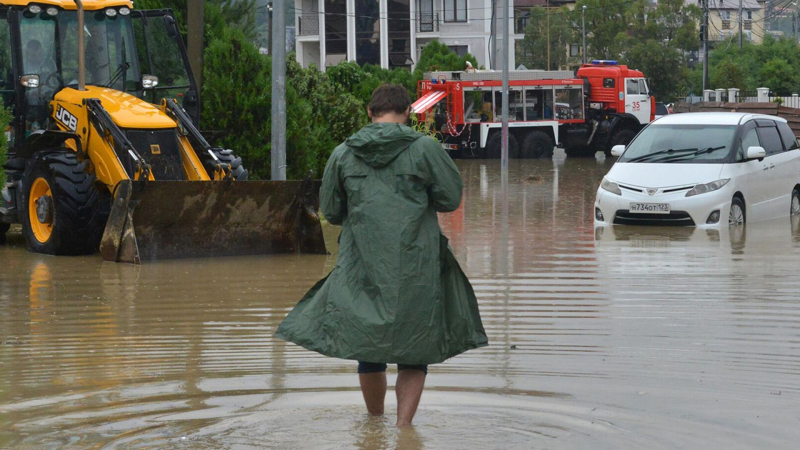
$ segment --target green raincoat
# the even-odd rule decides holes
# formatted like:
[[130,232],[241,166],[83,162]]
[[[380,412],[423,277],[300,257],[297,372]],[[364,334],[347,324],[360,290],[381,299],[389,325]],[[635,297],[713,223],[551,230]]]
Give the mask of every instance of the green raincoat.
[[334,270],[313,287],[279,326],[275,336],[328,356],[376,363],[435,364],[471,349],[488,345],[472,287],[459,266],[439,227],[437,213],[455,211],[461,202],[462,182],[458,169],[438,143],[424,135],[398,123],[374,123],[365,127],[335,149],[326,166],[320,196],[322,214],[330,223],[342,225],[338,258]]

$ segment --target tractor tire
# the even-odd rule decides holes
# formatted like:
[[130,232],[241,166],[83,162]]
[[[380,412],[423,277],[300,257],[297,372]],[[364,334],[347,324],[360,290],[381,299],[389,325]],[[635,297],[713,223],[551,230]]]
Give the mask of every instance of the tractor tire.
[[105,189],[95,186],[96,176],[87,172],[88,160],[79,162],[76,154],[68,150],[59,149],[55,150],[37,152],[29,159],[22,180],[22,188],[18,194],[19,218],[29,251],[55,255],[79,255],[92,254],[98,250],[110,209],[110,195]]
[[[485,159],[500,159],[502,150],[502,132],[494,132],[488,137],[485,150]],[[511,134],[509,134],[509,159],[519,158],[519,147],[516,138]]]
[[[244,168],[241,157],[236,156],[232,149],[212,148],[211,150],[220,162],[230,164],[234,181],[246,181],[248,178],[248,171]],[[214,166],[209,162],[205,167],[209,177],[213,180],[215,175]]]
[[6,234],[10,228],[10,224],[0,222],[0,245],[5,244],[6,242]]
[[545,133],[541,131],[530,131],[524,139],[522,148],[520,152],[522,158],[529,159],[552,159],[554,150],[554,144],[551,138]]
[[615,131],[613,135],[611,136],[608,147],[604,152],[607,158],[611,156],[611,150],[614,146],[619,145],[623,145],[627,146],[633,139],[637,133],[633,130],[629,128],[622,128],[622,129]]

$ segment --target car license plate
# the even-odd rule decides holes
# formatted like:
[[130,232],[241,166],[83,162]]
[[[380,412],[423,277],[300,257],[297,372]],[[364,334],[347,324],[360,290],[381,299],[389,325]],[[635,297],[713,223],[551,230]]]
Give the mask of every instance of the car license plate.
[[670,214],[670,203],[630,203],[629,209],[630,213],[638,213],[661,214]]

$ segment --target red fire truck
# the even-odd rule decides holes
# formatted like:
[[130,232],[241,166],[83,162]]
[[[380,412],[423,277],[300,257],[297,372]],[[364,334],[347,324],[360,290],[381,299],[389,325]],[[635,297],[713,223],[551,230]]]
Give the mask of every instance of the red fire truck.
[[[643,74],[613,61],[594,61],[582,66],[574,76],[572,71],[551,71],[535,70],[513,71],[509,73],[509,157],[514,158],[551,158],[555,144],[561,146],[569,156],[588,156],[603,150],[608,156],[613,145],[628,144],[644,126],[654,120],[655,103]],[[411,106],[419,120],[429,122],[440,134],[442,145],[453,157],[499,158],[501,150],[501,72],[489,71],[467,72],[428,72],[419,84],[419,99]]]

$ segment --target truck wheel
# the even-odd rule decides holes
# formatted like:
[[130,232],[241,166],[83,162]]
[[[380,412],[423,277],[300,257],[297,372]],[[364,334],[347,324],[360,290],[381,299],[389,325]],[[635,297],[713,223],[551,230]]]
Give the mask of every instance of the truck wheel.
[[76,153],[61,150],[35,153],[28,162],[22,180],[22,188],[19,194],[19,216],[28,249],[33,252],[57,255],[78,255],[94,253],[98,248],[104,229],[110,206],[110,197],[108,193],[95,187],[96,175],[87,173],[88,160],[79,163]]
[[[230,164],[233,177],[235,181],[244,181],[248,179],[248,171],[244,168],[241,157],[236,156],[231,149],[213,148],[211,150],[220,161],[220,162]],[[212,180],[214,179],[215,171],[211,161],[207,161],[205,168]]]
[[[498,131],[492,133],[487,140],[485,151],[485,157],[488,159],[500,159],[502,150],[502,132]],[[519,158],[519,147],[516,138],[511,134],[509,134],[509,159]]]
[[524,139],[521,154],[521,158],[550,159],[553,157],[554,144],[550,137],[545,133],[541,131],[530,131]]
[[627,146],[633,139],[636,135],[636,132],[634,130],[627,128],[622,128],[624,129],[617,130],[611,137],[608,148],[604,152],[607,158],[611,156],[611,148],[617,145],[623,145]]
[[10,228],[10,224],[0,222],[0,244],[5,244],[6,242],[6,234]]

